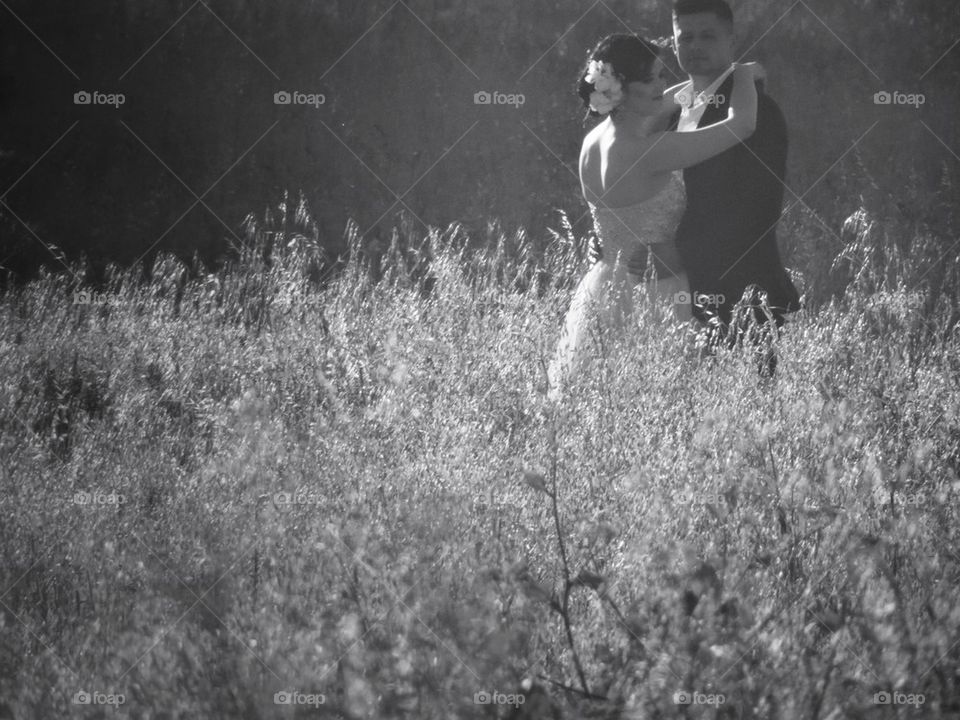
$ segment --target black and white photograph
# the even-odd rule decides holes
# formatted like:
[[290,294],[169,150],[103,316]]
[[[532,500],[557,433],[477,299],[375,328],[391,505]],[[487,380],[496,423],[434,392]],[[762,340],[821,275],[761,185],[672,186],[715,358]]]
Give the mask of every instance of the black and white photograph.
[[937,0],[0,0],[0,720],[98,719],[575,720],[960,720],[960,3]]

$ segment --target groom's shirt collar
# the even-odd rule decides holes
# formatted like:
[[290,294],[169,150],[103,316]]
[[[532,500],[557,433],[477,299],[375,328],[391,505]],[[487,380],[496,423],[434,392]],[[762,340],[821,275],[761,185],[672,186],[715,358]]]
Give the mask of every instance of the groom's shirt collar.
[[678,132],[686,132],[696,129],[708,105],[712,102],[717,91],[734,70],[736,66],[732,65],[723,73],[708,87],[694,96],[693,81],[687,83],[675,95],[675,100],[682,107],[678,128]]

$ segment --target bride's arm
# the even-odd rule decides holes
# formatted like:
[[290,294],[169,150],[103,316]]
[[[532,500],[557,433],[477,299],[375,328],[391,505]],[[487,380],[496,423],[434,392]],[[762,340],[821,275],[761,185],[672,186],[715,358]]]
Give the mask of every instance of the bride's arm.
[[738,65],[734,71],[734,85],[727,119],[705,128],[683,133],[677,132],[658,133],[650,138],[652,142],[642,156],[643,165],[651,172],[658,172],[683,169],[700,163],[731,148],[750,137],[756,129],[757,95],[755,84],[756,64]]
[[[692,86],[692,82],[688,80],[678,83],[664,91],[663,96],[667,111],[672,112],[683,105],[683,95],[679,101],[676,96],[684,89],[688,89],[691,96],[685,100],[688,104],[692,97],[695,93]],[[759,62],[749,62],[741,64],[753,70],[754,81],[762,83],[766,78],[766,70]]]

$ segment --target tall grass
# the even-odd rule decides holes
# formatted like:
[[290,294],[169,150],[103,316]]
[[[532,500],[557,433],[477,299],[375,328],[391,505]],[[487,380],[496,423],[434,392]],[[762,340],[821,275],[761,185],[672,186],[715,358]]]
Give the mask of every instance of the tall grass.
[[[959,713],[960,615],[956,610],[960,355],[950,298],[912,290],[905,257],[878,265],[867,223],[855,228],[837,270],[854,278],[843,298],[796,315],[779,342],[780,367],[774,380],[759,379],[750,353],[728,351],[702,358],[693,331],[664,326],[641,304],[629,338],[599,336],[601,352],[559,406],[546,402],[545,371],[573,285],[585,267],[585,241],[564,227],[547,249],[492,225],[485,240],[470,239],[456,226],[421,237],[403,227],[375,254],[352,231],[336,274],[300,221],[270,228],[253,226],[242,258],[213,276],[162,256],[145,284],[134,270],[113,270],[95,305],[71,277],[48,275],[6,295],[0,305],[2,468],[0,495],[0,717],[322,717],[733,718],[950,717]],[[523,705],[476,704],[483,691]],[[296,692],[301,706],[276,704],[277,692]]]

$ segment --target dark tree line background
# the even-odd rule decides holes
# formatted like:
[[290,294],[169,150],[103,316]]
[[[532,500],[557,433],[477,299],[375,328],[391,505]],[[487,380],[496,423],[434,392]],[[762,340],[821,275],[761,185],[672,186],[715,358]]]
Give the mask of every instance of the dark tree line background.
[[[479,236],[497,218],[508,231],[522,226],[545,247],[563,209],[582,233],[589,227],[575,174],[584,117],[572,87],[587,50],[604,33],[629,31],[663,37],[671,32],[669,0],[528,0],[520,4],[501,0],[345,0],[256,2],[249,0],[108,0],[79,4],[53,0],[9,0],[0,10],[3,116],[0,125],[0,264],[24,277],[43,264],[63,269],[55,255],[127,264],[164,250],[214,263],[245,240],[244,219],[252,214],[262,228],[286,193],[307,200],[320,241],[332,257],[344,249],[347,220],[355,219],[369,248],[381,247],[402,215],[415,231],[459,221]],[[929,0],[734,0],[741,51],[769,67],[768,89],[786,113],[791,134],[787,205],[780,236],[787,261],[817,283],[826,283],[830,261],[841,248],[843,220],[862,205],[900,233],[905,244],[922,235],[935,238],[934,250],[947,252],[956,240],[956,180],[960,159],[957,97],[960,77],[960,4]],[[874,105],[874,93],[883,90],[926,95],[921,108]],[[125,94],[120,108],[73,104],[74,93],[83,90]],[[326,102],[317,108],[274,104],[274,92],[323,93]],[[481,90],[524,94],[523,107],[474,104],[474,94]]]

